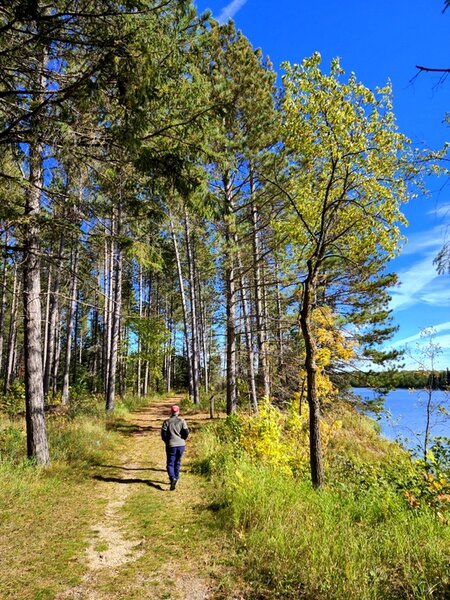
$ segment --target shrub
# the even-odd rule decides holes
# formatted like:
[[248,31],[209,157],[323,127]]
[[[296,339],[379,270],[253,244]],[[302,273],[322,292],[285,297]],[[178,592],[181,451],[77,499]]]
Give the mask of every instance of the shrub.
[[[233,415],[200,435],[197,463],[199,470],[214,479],[213,504],[223,522],[233,533],[240,551],[241,563],[252,590],[252,598],[329,600],[446,599],[450,592],[448,565],[450,554],[450,530],[441,499],[444,482],[398,447],[377,437],[372,423],[343,413],[342,408],[329,417],[322,430],[327,445],[326,460],[329,483],[325,489],[312,490],[306,462],[308,445],[307,412],[299,416],[295,401],[285,414],[266,403],[262,404],[259,415]],[[352,424],[353,429],[341,431],[342,421]]]

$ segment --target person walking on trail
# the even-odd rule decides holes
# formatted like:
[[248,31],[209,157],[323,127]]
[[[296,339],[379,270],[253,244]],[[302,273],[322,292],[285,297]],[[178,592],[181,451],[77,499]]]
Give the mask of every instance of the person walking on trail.
[[188,427],[184,419],[179,416],[180,408],[176,405],[171,406],[171,414],[170,418],[166,419],[163,424],[161,430],[161,436],[166,446],[167,470],[170,482],[170,491],[175,490],[179,477],[181,462],[189,432]]

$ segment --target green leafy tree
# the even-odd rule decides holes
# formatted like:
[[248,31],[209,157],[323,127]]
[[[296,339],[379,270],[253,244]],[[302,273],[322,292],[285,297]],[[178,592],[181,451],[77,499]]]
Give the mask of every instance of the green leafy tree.
[[397,131],[392,110],[391,88],[387,86],[375,94],[358,82],[354,74],[343,82],[343,71],[337,59],[332,61],[330,74],[321,72],[319,54],[315,54],[300,65],[283,64],[286,72],[283,78],[284,91],[282,103],[283,119],[283,139],[289,158],[289,180],[282,188],[287,201],[284,219],[279,221],[280,232],[289,234],[298,263],[301,282],[301,300],[300,323],[305,345],[305,364],[310,420],[310,454],[312,482],[315,487],[324,484],[320,435],[321,398],[318,393],[318,342],[312,320],[313,312],[322,305],[328,305],[354,327],[376,326],[388,318],[386,287],[392,284],[392,277],[382,274],[386,263],[396,253],[401,238],[398,225],[405,222],[399,206],[410,198],[408,183],[417,173],[413,164],[408,139]]

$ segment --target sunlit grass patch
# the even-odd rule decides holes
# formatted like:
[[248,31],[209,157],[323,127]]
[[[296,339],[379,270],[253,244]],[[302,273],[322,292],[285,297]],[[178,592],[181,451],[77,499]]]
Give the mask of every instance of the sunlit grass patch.
[[97,491],[98,484],[91,476],[91,469],[93,465],[107,462],[119,446],[120,436],[113,432],[106,432],[104,419],[84,416],[75,418],[66,414],[55,414],[46,419],[52,462],[48,467],[38,467],[26,458],[26,435],[23,420],[2,418],[0,424],[0,554],[2,567],[0,571],[0,598],[5,599],[37,598],[54,599],[59,591],[70,588],[78,584],[86,569],[83,557],[92,522],[103,504]]
[[[223,526],[234,534],[240,557],[240,567],[252,591],[248,598],[271,598],[321,600],[444,599],[450,596],[450,529],[447,517],[438,511],[431,495],[434,479],[429,484],[420,471],[401,449],[377,436],[376,427],[366,418],[340,412],[344,424],[330,442],[326,457],[329,484],[322,490],[313,490],[309,480],[300,470],[297,477],[278,468],[276,462],[263,460],[239,443],[240,429],[234,434],[234,421],[204,430],[198,444],[197,470],[212,480],[214,492],[211,505]],[[413,504],[407,492],[411,485],[419,501]],[[277,436],[273,435],[274,443],[264,449],[279,451]],[[263,429],[262,441],[268,436]]]

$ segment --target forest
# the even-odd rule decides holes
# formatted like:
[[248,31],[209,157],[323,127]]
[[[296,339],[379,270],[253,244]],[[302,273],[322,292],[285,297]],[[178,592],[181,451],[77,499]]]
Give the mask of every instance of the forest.
[[[63,433],[78,413],[92,414],[90,428],[99,421],[115,430],[126,406],[144,406],[150,397],[187,393],[183,409],[227,414],[217,428],[198,433],[198,454],[193,471],[220,480],[224,496],[216,501],[234,514],[228,521],[244,531],[246,521],[265,522],[267,515],[252,516],[233,507],[243,493],[238,478],[259,476],[259,493],[282,507],[292,496],[296,477],[308,488],[307,497],[326,521],[333,512],[330,489],[346,479],[355,499],[363,488],[384,501],[386,511],[366,505],[371,520],[387,523],[389,511],[418,513],[427,523],[430,545],[441,550],[427,556],[424,579],[406,583],[373,567],[374,595],[358,595],[351,586],[333,596],[319,578],[301,595],[302,585],[265,567],[262,553],[256,568],[266,583],[257,596],[291,598],[444,598],[450,585],[445,572],[448,556],[448,505],[450,495],[448,447],[442,439],[418,462],[376,440],[375,429],[343,399],[354,364],[366,372],[376,363],[380,369],[398,356],[381,348],[395,330],[388,307],[389,291],[398,279],[389,269],[389,260],[399,252],[405,220],[401,207],[423,189],[426,176],[437,171],[444,152],[418,150],[396,125],[390,83],[374,92],[343,70],[338,59],[324,66],[318,52],[298,64],[284,63],[279,77],[261,49],[255,49],[231,21],[220,25],[207,13],[199,15],[190,0],[56,0],[11,0],[0,7],[0,462],[18,464],[10,453],[14,440],[22,440],[30,468],[50,467],[62,459]],[[288,478],[274,486],[257,470],[260,463]],[[413,373],[396,378],[397,386],[422,386]],[[345,452],[359,437],[358,426],[367,433],[362,450]],[[370,376],[355,372],[351,385],[370,385]],[[226,463],[245,457],[228,480]],[[448,371],[439,375],[439,387],[448,389]],[[387,472],[395,454],[399,473]],[[416,596],[425,579],[428,591]],[[322,490],[324,503],[319,510],[318,491]],[[249,548],[249,562],[258,554]]]

